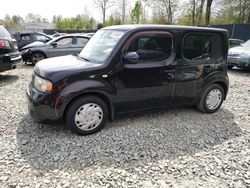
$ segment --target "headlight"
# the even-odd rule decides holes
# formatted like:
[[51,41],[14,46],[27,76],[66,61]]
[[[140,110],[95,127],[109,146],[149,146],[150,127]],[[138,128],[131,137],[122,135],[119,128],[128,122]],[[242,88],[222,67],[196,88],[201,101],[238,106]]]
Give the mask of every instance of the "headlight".
[[239,55],[242,56],[246,57],[250,56],[250,53],[244,52],[243,52]]
[[34,85],[36,89],[42,92],[46,92],[45,93],[52,91],[52,83],[49,81],[41,78],[37,76],[35,76],[34,81]]

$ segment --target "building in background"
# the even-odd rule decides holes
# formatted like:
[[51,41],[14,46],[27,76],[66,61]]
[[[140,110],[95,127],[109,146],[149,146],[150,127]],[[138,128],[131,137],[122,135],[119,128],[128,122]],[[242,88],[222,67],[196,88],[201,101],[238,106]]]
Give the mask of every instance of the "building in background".
[[23,26],[20,28],[22,28],[20,32],[43,32],[43,30],[48,29],[52,29],[54,28],[54,24],[48,23],[24,23],[20,26]]

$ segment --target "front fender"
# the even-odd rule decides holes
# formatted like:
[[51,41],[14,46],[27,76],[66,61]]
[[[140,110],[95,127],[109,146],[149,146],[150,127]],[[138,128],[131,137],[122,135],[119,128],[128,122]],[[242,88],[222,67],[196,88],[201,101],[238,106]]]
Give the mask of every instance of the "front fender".
[[70,102],[77,97],[78,97],[85,94],[95,94],[95,93],[103,96],[107,98],[111,104],[112,98],[116,93],[116,90],[109,84],[106,82],[102,80],[84,80],[82,81],[78,81],[68,85],[58,94],[55,106],[55,109],[57,116],[62,117],[64,113],[65,109]]

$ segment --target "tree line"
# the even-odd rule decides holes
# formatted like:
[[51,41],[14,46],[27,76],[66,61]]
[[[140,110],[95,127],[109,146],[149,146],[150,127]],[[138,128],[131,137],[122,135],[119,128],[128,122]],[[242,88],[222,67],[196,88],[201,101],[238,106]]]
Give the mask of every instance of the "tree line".
[[[214,24],[227,24],[246,23],[250,23],[250,0],[171,0],[139,0],[135,1],[129,0],[94,0],[95,8],[100,11],[100,15],[103,21],[99,22],[92,17],[85,10],[85,13],[76,15],[75,17],[65,18],[55,15],[51,21],[57,29],[97,29],[105,26],[125,24],[178,24],[183,25],[206,26]],[[49,23],[50,21],[36,14],[29,13],[24,19],[18,15],[14,15],[12,16],[6,15],[4,19],[0,19],[0,23],[9,28],[18,30],[23,22],[45,23]],[[109,12],[109,16],[107,16],[107,12]],[[134,4],[130,3],[134,2]]]

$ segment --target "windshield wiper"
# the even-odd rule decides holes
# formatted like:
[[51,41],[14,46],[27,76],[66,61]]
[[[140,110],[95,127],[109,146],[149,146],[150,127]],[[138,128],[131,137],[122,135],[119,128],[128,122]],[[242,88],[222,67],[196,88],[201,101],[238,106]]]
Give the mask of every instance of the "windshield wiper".
[[89,62],[90,60],[86,58],[81,56],[78,54],[78,57],[84,60]]

